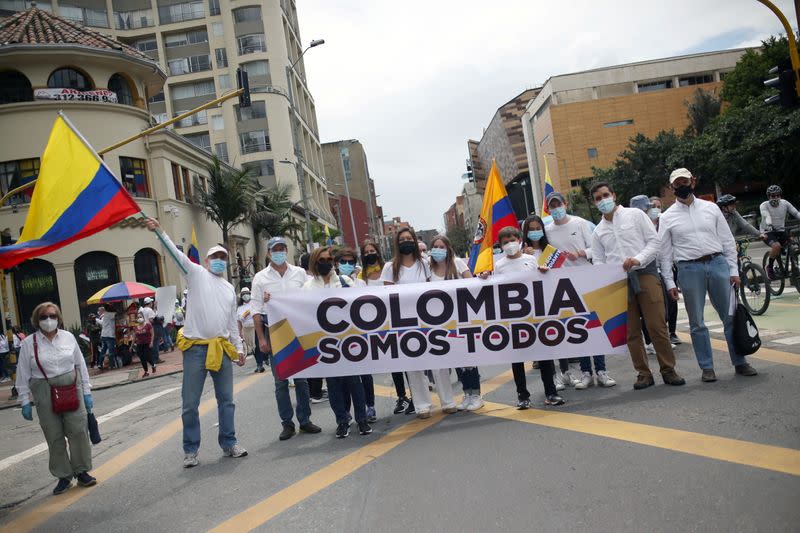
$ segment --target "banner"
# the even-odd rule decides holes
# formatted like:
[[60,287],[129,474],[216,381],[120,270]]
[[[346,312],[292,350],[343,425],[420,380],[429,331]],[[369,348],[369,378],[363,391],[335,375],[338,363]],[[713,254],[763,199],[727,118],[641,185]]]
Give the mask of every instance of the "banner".
[[269,332],[277,377],[329,377],[443,368],[464,367],[602,354],[626,354],[627,277],[620,264],[557,269],[545,273],[528,272],[497,276],[392,286],[305,290],[273,294],[267,305]]
[[64,88],[41,88],[34,91],[34,98],[37,100],[54,100],[77,101],[85,101],[111,103],[118,103],[117,93],[107,90],[95,90],[81,91],[76,89]]

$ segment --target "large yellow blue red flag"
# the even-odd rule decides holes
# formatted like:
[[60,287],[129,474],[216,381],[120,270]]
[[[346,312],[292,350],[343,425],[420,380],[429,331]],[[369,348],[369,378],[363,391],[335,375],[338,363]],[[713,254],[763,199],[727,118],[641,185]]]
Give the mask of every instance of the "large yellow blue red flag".
[[59,115],[55,122],[42,158],[41,168],[21,235],[14,245],[0,247],[0,268],[9,268],[27,259],[45,254],[103,230],[131,215],[141,211],[137,204],[92,148],[63,115]]
[[545,167],[545,177],[543,201],[542,204],[541,211],[542,217],[550,215],[546,199],[549,194],[555,191],[552,180],[549,173],[549,169],[546,156],[544,159]]
[[518,226],[511,202],[508,196],[495,162],[493,161],[483,198],[483,204],[470,254],[469,266],[473,273],[478,273],[493,270],[493,245],[497,240],[499,231],[506,226]]

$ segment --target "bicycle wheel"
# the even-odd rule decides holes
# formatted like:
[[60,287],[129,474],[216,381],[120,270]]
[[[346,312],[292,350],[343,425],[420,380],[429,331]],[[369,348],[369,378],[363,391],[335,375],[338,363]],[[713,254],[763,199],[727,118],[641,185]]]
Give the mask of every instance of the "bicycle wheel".
[[798,266],[798,254],[793,254],[790,259],[791,264],[790,279],[792,285],[800,292],[800,269]]
[[767,310],[770,300],[770,283],[763,268],[751,262],[745,264],[741,270],[741,277],[740,291],[741,301],[752,315],[761,315]]
[[[768,288],[772,296],[780,296],[784,290],[785,284],[785,279],[782,274],[777,280],[769,280]],[[775,260],[776,266],[781,274],[785,272],[782,259],[782,256],[778,256]],[[769,252],[765,252],[762,261],[762,266],[765,270],[768,263],[769,256]]]

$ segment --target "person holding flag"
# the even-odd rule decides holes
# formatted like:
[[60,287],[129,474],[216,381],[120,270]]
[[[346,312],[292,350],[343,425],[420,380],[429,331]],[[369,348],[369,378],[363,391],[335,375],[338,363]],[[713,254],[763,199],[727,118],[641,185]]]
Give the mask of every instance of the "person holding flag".
[[487,181],[482,208],[470,253],[469,268],[475,274],[494,270],[493,247],[498,240],[498,236],[501,229],[508,226],[517,227],[516,216],[500,175],[495,161],[493,161]]

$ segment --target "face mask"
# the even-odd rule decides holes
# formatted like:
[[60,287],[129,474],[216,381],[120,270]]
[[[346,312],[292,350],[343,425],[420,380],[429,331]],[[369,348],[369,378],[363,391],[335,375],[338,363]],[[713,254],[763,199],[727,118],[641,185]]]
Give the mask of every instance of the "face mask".
[[674,189],[674,192],[677,197],[681,199],[685,199],[689,197],[693,192],[693,188],[689,185],[682,185]]
[[210,271],[216,275],[221,275],[226,271],[227,261],[222,259],[211,259],[209,262]]
[[514,242],[510,242],[504,245],[503,245],[502,249],[506,256],[513,256],[519,253],[521,246],[519,242],[515,241]]
[[615,207],[615,201],[611,198],[604,198],[595,204],[599,211],[604,214],[607,214],[613,211]]
[[49,318],[47,319],[39,321],[39,325],[41,330],[48,333],[56,330],[58,326],[58,320]]
[[543,238],[544,234],[543,230],[530,230],[527,234],[528,239],[532,241],[533,242],[537,242]]
[[281,266],[282,265],[286,262],[287,256],[287,252],[273,252],[271,255],[271,261],[277,265]]
[[436,262],[442,262],[446,260],[447,256],[447,250],[439,248],[433,248],[430,252],[431,258]]
[[778,207],[780,204],[780,199],[770,199],[769,202],[772,207]]
[[321,262],[317,264],[317,270],[322,277],[327,276],[331,271],[333,267],[332,263],[322,262]]
[[376,264],[378,261],[378,255],[374,253],[370,253],[372,254],[367,254],[363,256],[364,261],[366,265],[370,266]]
[[144,323],[144,319],[143,317],[139,317],[137,320],[137,322],[141,324],[142,323]]
[[339,272],[343,275],[344,275],[348,276],[354,272],[355,268],[354,266],[348,263],[341,263],[339,266]]
[[251,300],[251,296],[249,295],[245,295],[241,297],[244,302],[249,302]]
[[648,212],[648,217],[649,215],[650,219],[655,220],[659,218],[661,212],[661,208],[651,208]]
[[553,208],[550,212],[553,219],[557,221],[562,219],[566,217],[566,210],[563,206],[561,207]]
[[413,241],[404,241],[400,242],[398,247],[400,254],[405,255],[409,255],[413,253],[417,246]]

